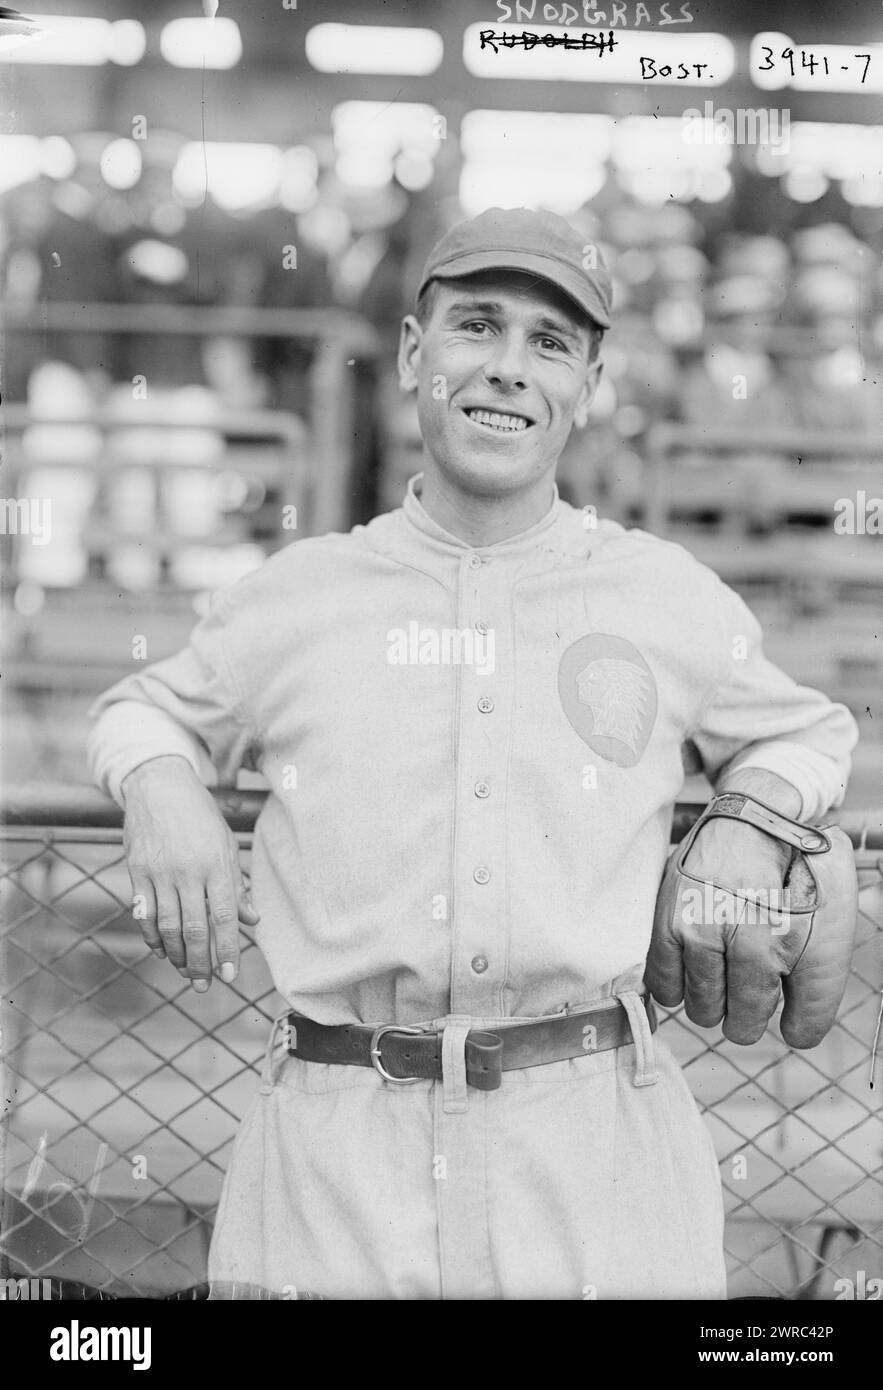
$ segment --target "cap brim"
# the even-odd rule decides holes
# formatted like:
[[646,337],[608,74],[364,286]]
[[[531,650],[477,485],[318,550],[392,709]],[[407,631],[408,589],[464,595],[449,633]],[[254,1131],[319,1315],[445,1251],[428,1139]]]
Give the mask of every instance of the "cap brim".
[[570,266],[547,256],[520,251],[507,252],[494,250],[468,252],[428,272],[421,288],[432,279],[452,280],[485,270],[514,270],[532,274],[554,285],[567,295],[575,304],[599,326],[606,329],[611,326],[610,318],[597,291]]

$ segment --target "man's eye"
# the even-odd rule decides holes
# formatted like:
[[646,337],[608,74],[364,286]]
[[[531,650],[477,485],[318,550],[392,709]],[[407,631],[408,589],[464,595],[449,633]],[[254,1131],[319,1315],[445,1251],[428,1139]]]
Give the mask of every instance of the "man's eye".
[[469,321],[462,325],[467,331],[480,330],[485,330],[490,326],[484,321]]
[[551,347],[558,350],[563,350],[563,344],[554,338],[544,337],[539,340],[541,346],[544,350]]

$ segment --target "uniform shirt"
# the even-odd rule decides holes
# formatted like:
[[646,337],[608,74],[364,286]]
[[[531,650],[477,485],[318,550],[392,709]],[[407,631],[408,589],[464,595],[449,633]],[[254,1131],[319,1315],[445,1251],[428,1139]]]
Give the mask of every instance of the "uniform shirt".
[[760,766],[796,785],[806,820],[841,802],[857,728],[847,709],[796,683],[764,658],[759,625],[738,596],[679,546],[579,511],[556,497],[544,518],[520,535],[476,549],[435,523],[420,504],[418,474],[400,508],[350,532],[294,542],[216,597],[184,651],[124,678],[95,702],[88,750],[93,776],[122,805],[121,781],[135,766],[159,754],[183,754],[205,782],[233,783],[241,765],[262,772],[270,791],[255,828],[251,885],[261,920],[257,935],[277,988],[293,1008],[323,1023],[421,1022],[454,1013],[480,1017],[536,1016],[606,998],[616,978],[642,975],[676,799],[687,771],[703,770],[712,782],[735,766]]

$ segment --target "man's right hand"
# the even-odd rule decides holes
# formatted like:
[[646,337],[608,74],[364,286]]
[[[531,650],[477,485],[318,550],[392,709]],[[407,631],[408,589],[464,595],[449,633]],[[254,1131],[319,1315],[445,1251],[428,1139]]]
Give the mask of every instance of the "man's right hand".
[[200,993],[209,989],[212,977],[211,932],[220,976],[229,984],[239,971],[239,921],[253,927],[259,920],[241,872],[237,843],[215,802],[186,759],[176,755],[155,758],[138,766],[121,783],[125,802],[124,847],[133,893],[133,914],[139,922],[147,946],[159,957],[166,956]]

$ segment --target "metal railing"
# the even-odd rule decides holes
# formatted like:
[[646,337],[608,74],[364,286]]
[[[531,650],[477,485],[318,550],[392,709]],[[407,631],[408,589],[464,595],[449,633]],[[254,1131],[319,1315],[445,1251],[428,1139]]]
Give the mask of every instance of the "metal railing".
[[[879,446],[877,435],[791,426],[779,429],[719,427],[659,421],[646,431],[646,462],[640,487],[643,525],[657,536],[672,534],[672,512],[684,511],[692,532],[696,515],[708,510],[721,514],[717,530],[743,544],[748,523],[776,533],[776,550],[762,542],[744,559],[734,557],[737,570],[748,576],[756,570],[811,570],[818,558],[806,549],[806,536],[800,525],[789,531],[794,516],[825,523],[820,539],[835,542],[828,548],[835,578],[850,577],[883,583],[883,563],[863,534],[856,547],[855,537],[834,533],[837,498],[864,488],[869,498],[876,489]],[[721,465],[729,459],[740,465],[731,470],[727,489],[721,486]],[[800,542],[790,554],[784,547],[796,532]],[[684,457],[702,461],[701,467],[678,464]],[[746,460],[761,460],[761,466],[746,467]]]
[[[8,792],[2,819],[2,929],[4,1125],[0,1139],[0,1279],[73,1280],[105,1295],[178,1296],[203,1282],[214,1210],[239,1119],[253,1094],[270,1020],[282,1006],[249,930],[243,930],[242,970],[236,983],[199,996],[145,948],[129,914],[130,889],[121,846],[121,811],[97,791],[79,786],[42,784]],[[860,885],[859,929],[849,982],[837,1022],[822,1046],[798,1054],[784,1045],[774,1024],[756,1046],[743,1049],[689,1023],[681,1010],[662,1012],[662,1032],[679,1058],[716,1143],[724,1186],[730,1297],[760,1295],[807,1299],[870,1297],[883,1273],[883,1128],[879,1116],[880,1074],[873,1090],[875,1028],[883,979],[883,812],[845,812],[837,819],[853,840]],[[225,789],[213,792],[238,840],[247,867],[252,827],[266,793]],[[700,808],[678,805],[672,839],[681,838]]]
[[9,304],[4,308],[4,333],[11,344],[17,335],[39,335],[44,352],[54,336],[68,334],[136,335],[196,339],[227,336],[255,339],[280,339],[301,344],[310,352],[308,423],[312,440],[311,453],[313,461],[311,524],[316,535],[347,527],[356,461],[355,395],[350,364],[375,361],[380,345],[375,329],[362,318],[339,309],[284,309],[153,304],[88,304],[49,303],[35,307]]
[[[246,546],[251,566],[300,534],[312,534],[312,497],[305,429],[299,418],[283,411],[224,412],[174,419],[147,418],[136,425],[107,411],[96,411],[87,418],[58,415],[48,422],[15,404],[4,411],[6,482],[10,498],[27,498],[34,477],[57,516],[67,499],[52,497],[52,490],[70,473],[88,486],[75,533],[84,572],[57,579],[34,570],[32,557],[47,554],[40,548],[33,552],[28,528],[0,535],[0,595],[12,595],[21,580],[41,586],[41,599],[33,612],[10,611],[5,676],[12,689],[67,695],[71,688],[96,694],[129,670],[127,635],[139,618],[150,625],[161,646],[154,659],[170,654],[185,642],[195,620],[194,595],[233,581],[241,571],[224,566],[229,555]],[[215,482],[226,476],[257,490],[249,510],[210,504],[210,495],[199,493],[198,500],[215,520],[214,530],[177,515],[168,488],[183,477],[206,482],[208,471]],[[95,446],[88,457],[41,458],[39,448],[23,449],[29,431],[45,431],[55,440],[68,428],[94,434]],[[114,553],[136,549],[149,574],[130,586],[113,568]],[[133,482],[140,484],[138,503],[125,518],[115,513],[113,488]],[[218,447],[210,471],[185,456],[194,435]],[[174,569],[179,556],[197,550],[197,567],[188,574]],[[117,442],[134,437],[143,441],[134,455]],[[184,450],[167,442],[181,433],[186,440]],[[283,529],[285,508],[294,516],[294,527]]]

